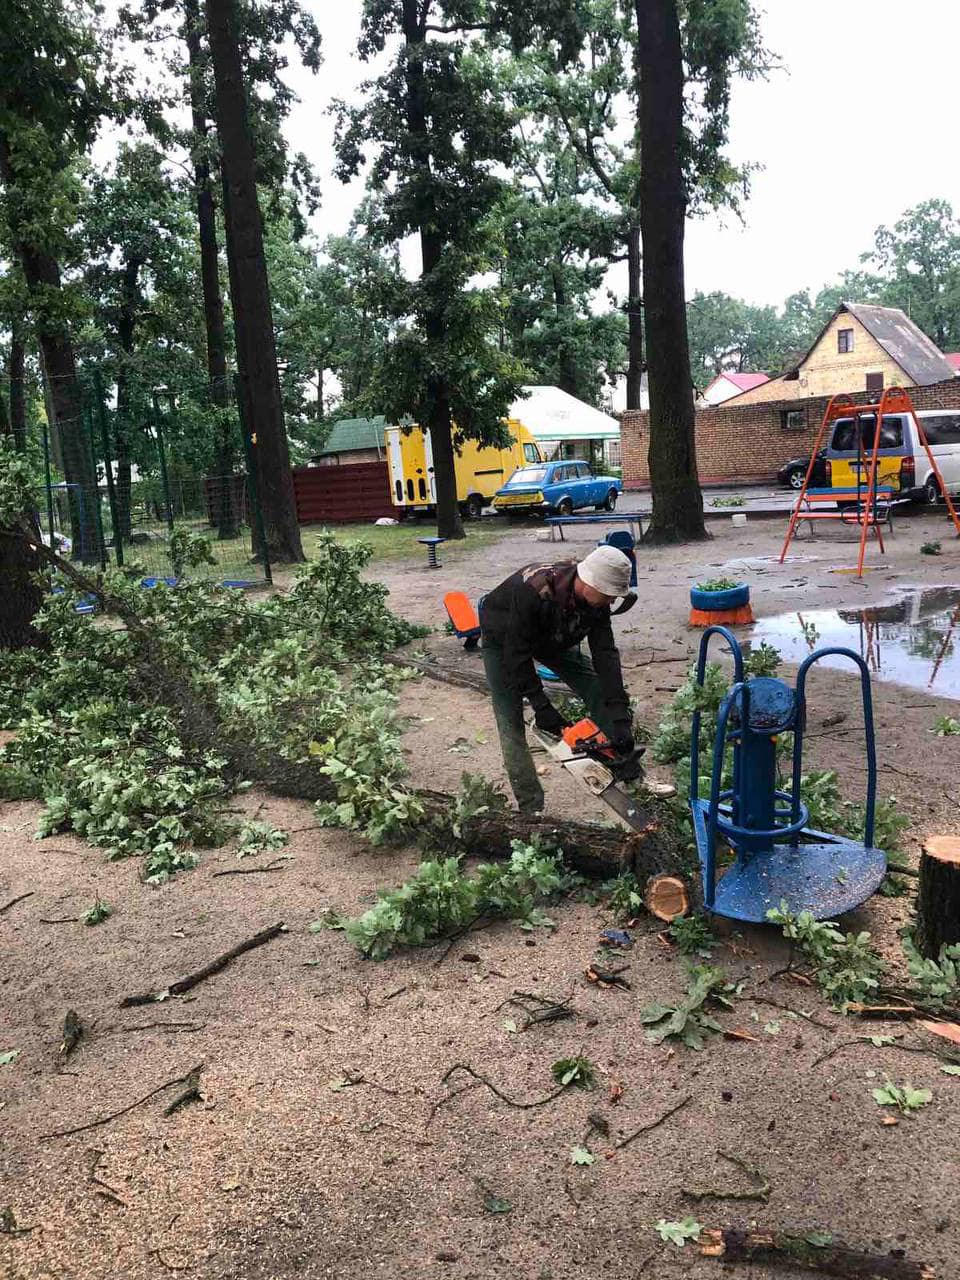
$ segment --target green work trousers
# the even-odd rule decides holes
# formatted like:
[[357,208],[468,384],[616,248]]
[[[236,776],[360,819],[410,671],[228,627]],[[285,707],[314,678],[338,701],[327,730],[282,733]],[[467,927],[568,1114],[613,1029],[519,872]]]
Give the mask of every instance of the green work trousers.
[[[544,795],[526,739],[522,695],[509,685],[503,666],[501,646],[484,637],[482,649],[484,667],[492,698],[503,760],[520,812],[535,812],[543,809]],[[536,660],[550,668],[585,703],[589,715],[606,734],[612,734],[612,726],[596,671],[591,660],[575,649],[537,653]]]

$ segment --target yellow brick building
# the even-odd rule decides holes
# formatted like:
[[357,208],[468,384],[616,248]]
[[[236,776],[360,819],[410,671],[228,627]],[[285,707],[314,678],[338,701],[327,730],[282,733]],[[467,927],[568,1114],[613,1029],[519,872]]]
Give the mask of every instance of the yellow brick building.
[[899,385],[905,387],[924,386],[949,379],[957,372],[936,346],[901,309],[845,302],[835,312],[802,360],[787,372],[725,402],[729,406],[827,396],[839,393],[875,392],[878,396],[885,387]]

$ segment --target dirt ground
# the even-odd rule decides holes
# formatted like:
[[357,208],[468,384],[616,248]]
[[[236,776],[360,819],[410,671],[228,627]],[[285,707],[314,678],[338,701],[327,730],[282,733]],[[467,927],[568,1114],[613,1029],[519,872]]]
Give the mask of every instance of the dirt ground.
[[[0,1072],[0,1211],[12,1209],[19,1235],[0,1217],[0,1275],[5,1280],[148,1280],[179,1270],[198,1280],[382,1276],[567,1280],[719,1276],[718,1264],[659,1241],[652,1224],[691,1213],[702,1223],[828,1230],[856,1245],[925,1259],[943,1280],[960,1274],[960,1184],[955,1136],[960,1118],[960,1080],[941,1074],[935,1057],[859,1041],[818,1064],[819,1056],[856,1036],[882,1032],[922,1046],[922,1032],[890,1024],[851,1025],[807,989],[775,975],[786,951],[766,929],[724,930],[715,958],[744,991],[722,1022],[756,1039],[713,1039],[701,1053],[647,1044],[637,1016],[643,1005],[675,996],[683,984],[682,964],[648,919],[637,922],[626,991],[600,990],[582,975],[611,916],[601,905],[566,901],[551,911],[558,928],[529,935],[508,924],[377,963],[361,960],[338,932],[308,930],[326,908],[361,912],[377,887],[399,883],[416,865],[412,851],[379,852],[347,834],[316,829],[310,805],[249,793],[237,804],[290,831],[289,861],[266,875],[214,876],[238,865],[230,847],[205,855],[199,868],[156,890],[140,885],[135,862],[112,863],[70,835],[34,841],[38,805],[8,802],[0,810],[0,908],[22,893],[32,895],[0,912],[0,1052],[20,1051]],[[686,629],[686,586],[746,557],[756,613],[878,602],[893,585],[959,584],[960,548],[930,516],[900,523],[884,562],[873,550],[863,584],[828,572],[852,559],[836,535],[794,545],[797,558],[776,566],[782,522],[714,523],[712,543],[640,553],[640,605],[617,624],[628,683],[643,721],[651,726],[682,676],[697,637]],[[957,712],[955,701],[875,683],[881,794],[895,794],[910,819],[909,852],[930,832],[958,832],[957,771],[960,739],[933,736],[935,717]],[[503,780],[492,715],[483,695],[418,679],[403,690],[412,781],[452,789],[464,768]],[[475,597],[520,564],[586,553],[594,539],[550,547],[524,527],[434,573],[408,561],[379,568],[397,611],[439,627],[441,593],[459,586]],[[824,670],[810,688],[808,765],[838,768],[853,799],[863,779],[853,678]],[[288,930],[178,999],[121,1010],[123,996],[162,987],[279,920]],[[582,1051],[596,1064],[599,1085],[526,1110],[510,1106],[461,1072],[441,1083],[453,1063],[483,1071],[513,1101],[534,1102],[552,1091],[552,1062]],[[576,1019],[511,1033],[503,1002],[516,990],[572,998]],[[202,1101],[163,1115],[176,1084],[110,1122],[67,1137],[49,1136],[122,1109],[202,1062]],[[748,1183],[718,1152],[732,1153],[763,1169],[771,1185],[769,1203],[690,1199],[684,1191]],[[869,1091],[888,1078],[934,1090],[931,1105],[887,1129]],[[875,898],[845,924],[870,929],[892,955],[910,900]],[[543,778],[550,812],[602,817],[598,804],[551,771]],[[56,1055],[66,1009],[78,1012],[88,1033],[63,1070]],[[441,630],[420,644],[446,664],[481,667]],[[73,921],[99,894],[116,912],[97,929]],[[615,1144],[682,1103],[676,1113],[614,1153]],[[597,1155],[593,1166],[572,1166],[569,1151],[582,1143]],[[940,559],[918,556],[920,541],[943,537]],[[795,1273],[755,1267],[737,1273],[758,1280]],[[842,708],[849,720],[830,730],[822,722]]]

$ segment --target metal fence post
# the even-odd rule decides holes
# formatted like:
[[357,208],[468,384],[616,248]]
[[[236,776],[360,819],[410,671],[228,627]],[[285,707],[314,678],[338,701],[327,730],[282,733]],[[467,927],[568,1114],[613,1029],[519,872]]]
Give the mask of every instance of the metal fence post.
[[247,486],[252,509],[253,520],[262,553],[265,578],[269,584],[273,585],[272,573],[257,482],[256,435],[248,429],[239,377],[235,375],[234,384],[237,399],[238,413],[247,467]]
[[[92,496],[100,557],[101,568],[104,572],[107,567],[107,554],[103,527],[101,506],[97,473],[97,464],[96,451],[94,445],[92,423],[90,415],[83,409],[81,415],[81,422],[84,427],[91,461],[93,480],[93,492]],[[80,491],[82,501],[82,487]]]
[[156,393],[152,393],[152,402],[154,426],[157,441],[158,453],[166,513],[166,521],[169,533],[173,533],[174,525],[172,506],[170,495],[166,456],[161,423],[161,414]]
[[49,543],[51,551],[57,550],[54,540],[54,526],[51,470],[48,425],[44,416],[41,421],[41,426],[46,488],[46,497]]
[[114,541],[114,548],[117,566],[123,567],[122,533],[119,520],[110,454],[109,436],[104,401],[102,381],[100,372],[97,368],[93,374],[97,409],[103,453],[103,458]]

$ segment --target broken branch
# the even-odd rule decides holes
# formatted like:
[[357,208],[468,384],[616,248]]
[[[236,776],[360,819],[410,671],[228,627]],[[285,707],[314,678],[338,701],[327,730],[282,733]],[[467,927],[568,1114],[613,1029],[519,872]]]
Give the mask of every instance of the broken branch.
[[692,1095],[687,1095],[655,1120],[646,1124],[635,1130],[622,1139],[615,1143],[612,1149],[616,1151],[623,1149],[644,1133],[651,1131],[657,1128],[673,1115],[687,1105],[692,1099]]
[[2,914],[18,903],[34,895],[35,891],[31,891],[13,898],[0,907],[0,914]]
[[170,996],[182,994],[223,969],[235,958],[270,941],[284,930],[284,922],[279,922],[223,954],[199,971],[175,982],[162,991],[127,997],[120,1002],[120,1007],[131,1007],[149,1004]]
[[812,1243],[813,1231],[803,1235],[777,1231],[754,1230],[732,1227],[701,1231],[699,1242],[701,1256],[721,1259],[726,1264],[743,1262],[795,1267],[819,1272],[846,1280],[936,1280],[935,1272],[926,1263],[907,1260],[898,1249],[886,1255],[871,1254],[833,1242],[828,1233],[823,1233],[819,1243]]
[[447,1071],[442,1078],[441,1083],[446,1084],[449,1079],[455,1072],[460,1071],[464,1072],[492,1091],[494,1095],[512,1107],[519,1109],[533,1109],[549,1103],[567,1090],[570,1085],[562,1085],[544,1097],[532,1101],[524,1102],[513,1099],[502,1092],[488,1079],[466,1064],[460,1063],[454,1063]]
[[187,1076],[185,1082],[185,1088],[164,1110],[163,1115],[167,1118],[182,1106],[190,1102],[203,1100],[200,1091],[200,1077],[203,1064],[199,1064]]
[[72,1009],[67,1011],[64,1019],[61,1045],[59,1051],[60,1060],[65,1061],[73,1051],[83,1035],[83,1026],[76,1012]]
[[164,1082],[143,1096],[122,1109],[82,1125],[67,1129],[39,1135],[40,1140],[45,1140],[68,1136],[102,1126],[123,1116],[173,1085],[185,1083],[193,1073],[199,1071],[203,1063],[183,1075]]

